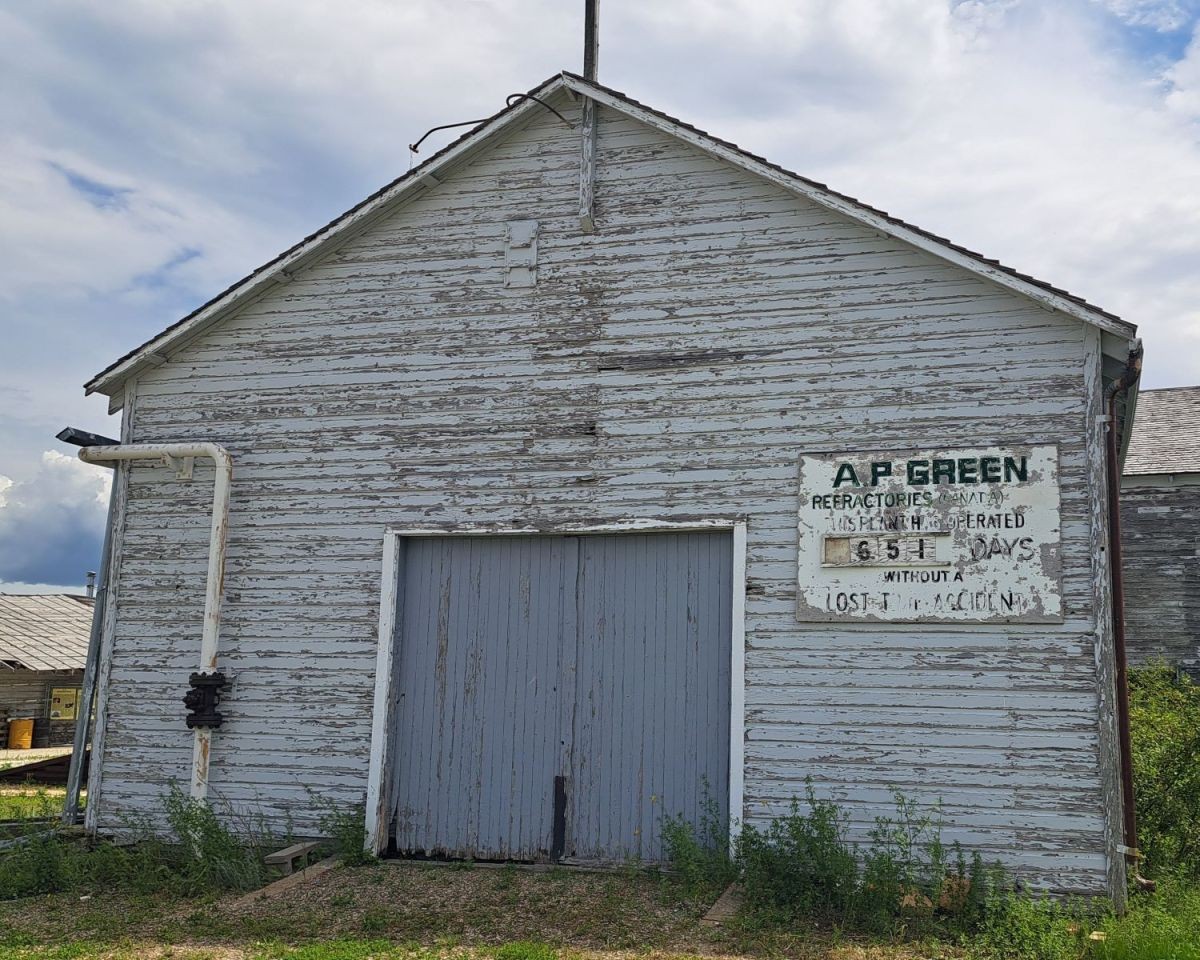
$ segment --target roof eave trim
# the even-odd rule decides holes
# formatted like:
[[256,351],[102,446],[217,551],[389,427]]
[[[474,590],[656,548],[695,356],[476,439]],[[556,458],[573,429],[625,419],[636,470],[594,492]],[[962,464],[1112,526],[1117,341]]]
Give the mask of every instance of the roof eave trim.
[[1015,276],[908,227],[899,224],[845,197],[819,187],[714,139],[708,135],[674,122],[652,110],[617,96],[568,72],[562,78],[568,89],[676,137],[718,158],[752,172],[788,190],[841,214],[1017,292],[1041,304],[1121,337],[1130,338],[1136,334],[1136,326],[1098,311]]
[[[170,348],[194,335],[224,315],[275,286],[289,282],[293,272],[308,260],[318,258],[335,242],[345,242],[345,235],[357,228],[362,228],[407,196],[436,183],[436,174],[468,156],[493,136],[519,122],[535,110],[544,109],[534,99],[523,99],[485,122],[381,191],[370,200],[353,208],[321,228],[311,238],[259,268],[184,321],[164,330],[118,364],[94,377],[85,384],[85,396],[97,392],[113,397],[129,377],[145,366],[160,366]],[[532,91],[543,98],[567,87],[565,76],[559,75]]]
[[1118,452],[1118,469],[1119,475],[1123,475],[1129,448],[1132,438],[1138,402],[1140,378],[1131,385],[1126,393],[1123,429]]

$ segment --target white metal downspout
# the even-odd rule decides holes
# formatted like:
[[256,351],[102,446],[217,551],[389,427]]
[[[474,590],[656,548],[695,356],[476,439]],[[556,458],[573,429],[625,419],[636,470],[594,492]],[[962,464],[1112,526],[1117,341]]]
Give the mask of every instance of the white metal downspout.
[[[206,672],[215,670],[218,651],[228,526],[228,514],[232,472],[232,458],[223,447],[215,443],[129,444],[87,447],[81,449],[78,456],[87,463],[101,463],[124,460],[157,460],[168,466],[176,466],[178,478],[190,478],[192,461],[197,456],[213,460],[216,470],[215,475],[204,610],[199,663],[199,671]],[[194,799],[203,800],[207,797],[212,730],[197,726],[195,732],[190,794]],[[176,459],[182,460],[183,464],[175,464]]]

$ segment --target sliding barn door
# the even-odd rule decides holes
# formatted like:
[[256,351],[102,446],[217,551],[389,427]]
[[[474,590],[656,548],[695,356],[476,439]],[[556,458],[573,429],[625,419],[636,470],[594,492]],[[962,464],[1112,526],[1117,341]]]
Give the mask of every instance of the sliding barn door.
[[393,755],[394,839],[400,853],[496,860],[660,860],[662,816],[678,814],[698,823],[706,787],[719,819],[727,819],[732,550],[727,532],[586,536],[412,538],[406,544],[400,575],[397,650],[398,673]]

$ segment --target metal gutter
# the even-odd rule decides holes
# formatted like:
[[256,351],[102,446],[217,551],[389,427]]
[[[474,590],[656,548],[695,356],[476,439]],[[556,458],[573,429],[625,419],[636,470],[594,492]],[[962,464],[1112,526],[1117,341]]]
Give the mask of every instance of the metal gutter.
[[[1116,395],[1126,393],[1133,388],[1140,376],[1142,364],[1142,347],[1139,340],[1131,349],[1125,370],[1105,389],[1107,414],[1106,453],[1109,542],[1109,554],[1116,677],[1116,696],[1123,816],[1123,852],[1129,865],[1133,868],[1135,882],[1144,889],[1153,890],[1154,884],[1140,875],[1139,864],[1141,857],[1137,839],[1137,823],[1133,780],[1127,657],[1125,627],[1122,546],[1120,520],[1120,456],[1117,439]],[[1130,432],[1132,424],[1127,417],[1125,434]]]

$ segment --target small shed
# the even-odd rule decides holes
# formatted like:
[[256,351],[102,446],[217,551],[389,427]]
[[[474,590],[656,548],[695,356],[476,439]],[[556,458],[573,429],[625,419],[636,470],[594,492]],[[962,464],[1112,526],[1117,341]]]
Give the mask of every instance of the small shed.
[[117,829],[129,813],[160,817],[163,785],[173,779],[281,830],[318,831],[325,803],[365,805],[371,847],[407,855],[587,862],[661,859],[665,817],[764,825],[812,787],[844,805],[856,838],[894,808],[893,790],[943,811],[945,836],[1053,890],[1124,894],[1125,851],[1108,552],[1105,393],[1124,384],[1136,328],[1104,310],[742,150],[610,88],[567,72],[547,80],[425,162],[107,368],[86,385],[122,413],[120,444],[84,449],[83,459],[117,465],[87,815],[90,829]]
[[1125,577],[1127,644],[1132,665],[1162,659],[1200,678],[1200,386],[1141,391],[1138,399],[1135,422],[1126,458],[1121,493],[1121,522]]
[[8,718],[34,718],[34,747],[71,745],[92,620],[93,600],[89,597],[67,594],[37,595],[0,595],[0,745],[7,746]]

